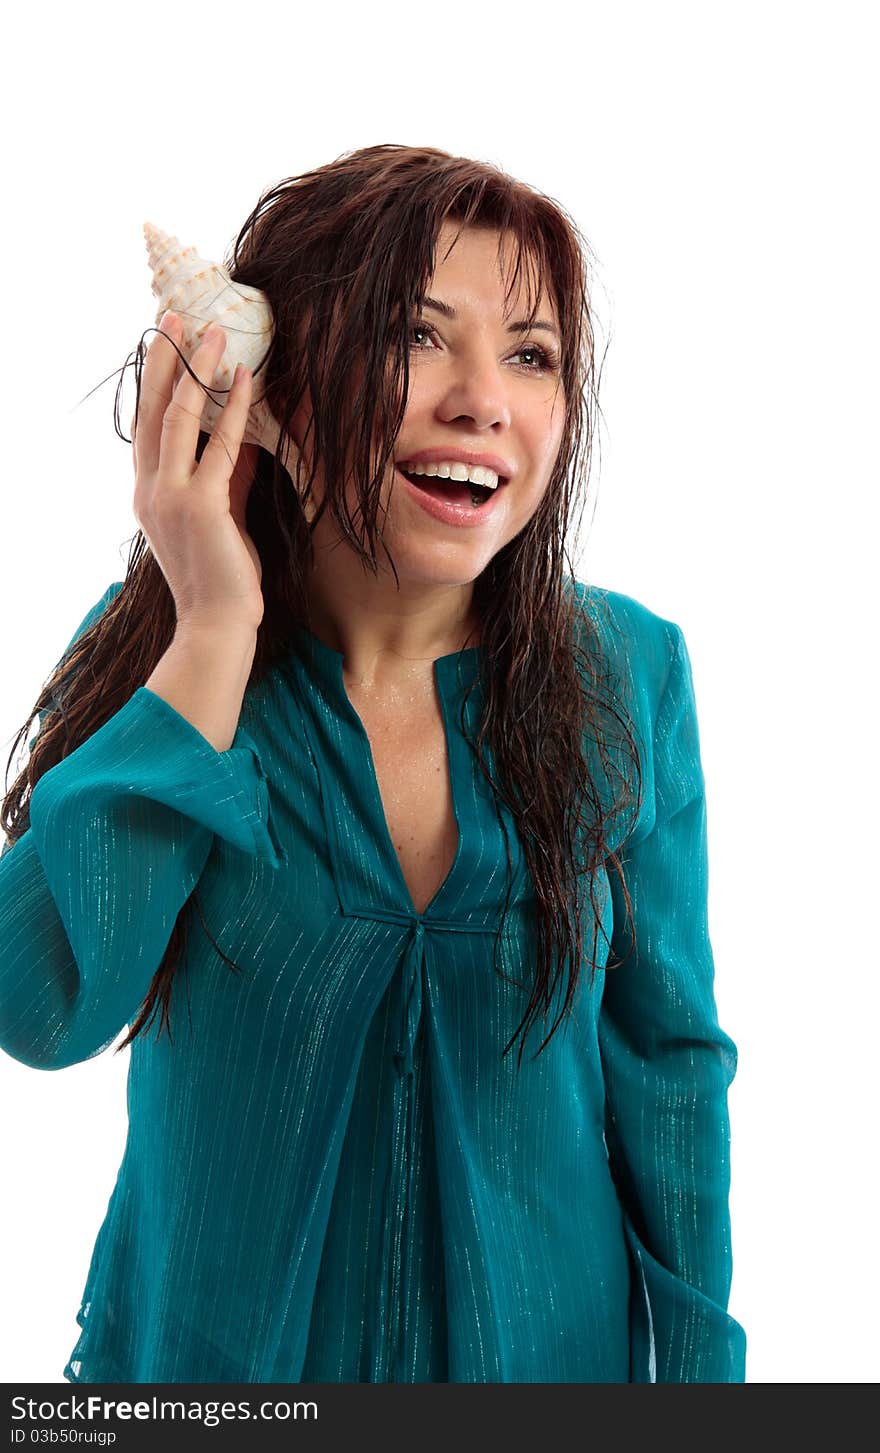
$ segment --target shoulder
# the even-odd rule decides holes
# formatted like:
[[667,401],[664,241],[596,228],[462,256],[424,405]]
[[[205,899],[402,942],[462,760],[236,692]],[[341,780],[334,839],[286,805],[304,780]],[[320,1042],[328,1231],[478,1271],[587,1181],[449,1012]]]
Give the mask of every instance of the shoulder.
[[124,582],[114,582],[107,588],[102,596],[88,611],[74,633],[65,651],[65,656],[69,653],[75,643],[100,617],[122,589]]
[[682,627],[629,595],[573,582],[580,608],[594,623],[593,639],[622,684],[638,740],[646,792],[638,829],[642,833],[651,829],[659,813],[665,820],[704,790],[699,732],[690,658]]
[[570,578],[577,613],[593,625],[593,638],[607,665],[621,682],[629,687],[639,705],[646,707],[651,717],[663,695],[683,641],[682,631],[677,623],[663,616],[633,596]]
[[105,591],[99,600],[91,607],[73,633],[65,648],[62,656],[54,668],[56,672],[64,662],[81,636],[98,620],[113,600],[123,588],[124,582],[114,582]]
[[89,623],[93,623],[102,614],[104,610],[120,592],[125,582],[119,581],[110,584],[100,599],[91,609],[86,618]]

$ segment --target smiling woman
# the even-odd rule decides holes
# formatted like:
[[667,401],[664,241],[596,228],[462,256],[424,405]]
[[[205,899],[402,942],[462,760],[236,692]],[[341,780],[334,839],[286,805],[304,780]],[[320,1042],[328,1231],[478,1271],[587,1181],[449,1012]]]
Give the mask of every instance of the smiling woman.
[[[70,1381],[600,1381],[742,1381],[746,1334],[726,1310],[731,1276],[727,1094],[737,1050],[716,1021],[708,934],[705,801],[690,661],[681,629],[630,597],[575,580],[566,549],[577,506],[584,508],[593,430],[595,369],[586,244],[559,205],[493,167],[431,148],[367,147],[268,190],[243,225],[228,263],[234,284],[261,290],[275,324],[262,382],[280,434],[277,450],[209,448],[187,372],[161,406],[183,401],[190,476],[165,482],[167,508],[138,539],[125,579],[102,592],[37,698],[30,759],[3,802],[8,842],[0,859],[0,1046],[26,1065],[56,1069],[130,1045],[127,1148],[84,1281],[78,1339],[63,1373]],[[179,602],[159,563],[164,542],[204,569],[232,515],[260,575],[263,617],[252,635],[229,626],[192,632],[179,655]],[[159,432],[153,388],[136,439],[140,468]],[[217,751],[207,722],[212,711],[238,722],[231,746]]]
[[[560,309],[550,275],[541,277],[533,250],[522,243],[519,255],[516,230],[479,219],[446,218],[439,225],[429,277],[412,285],[415,301],[392,309],[394,318],[411,317],[403,363],[404,414],[393,447],[396,466],[384,471],[377,502],[382,515],[381,537],[390,561],[366,575],[354,551],[341,558],[335,549],[343,526],[332,516],[312,531],[316,556],[309,569],[308,594],[318,627],[343,649],[352,676],[391,690],[397,678],[396,658],[426,658],[456,641],[460,621],[474,612],[476,583],[492,560],[533,519],[549,486],[565,431],[566,389],[558,368],[559,351],[536,341],[542,329],[557,335]],[[293,414],[292,433],[300,449],[315,407],[307,388]],[[365,512],[353,472],[342,496],[350,516]],[[386,385],[393,377],[396,353],[393,340],[386,349]],[[320,499],[328,493],[326,461],[316,475]],[[436,311],[438,321],[429,325],[423,314]],[[471,476],[466,465],[491,470]],[[358,371],[358,385],[365,390],[368,383]]]

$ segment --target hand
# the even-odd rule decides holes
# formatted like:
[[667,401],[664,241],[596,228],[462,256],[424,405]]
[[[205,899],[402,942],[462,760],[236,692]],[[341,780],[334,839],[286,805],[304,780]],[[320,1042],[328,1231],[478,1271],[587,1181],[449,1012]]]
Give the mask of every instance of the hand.
[[[227,401],[198,463],[195,457],[204,399],[203,389],[185,370],[174,386],[178,355],[167,339],[178,343],[183,331],[173,314],[167,312],[149,347],[142,374],[139,419],[132,436],[135,465],[134,512],[174,597],[178,625],[217,628],[258,628],[264,612],[260,555],[245,527],[246,504],[254,473],[236,469],[252,395],[252,377],[247,371],[233,383]],[[210,387],[225,347],[225,331],[215,324],[191,358],[190,365],[197,377]]]

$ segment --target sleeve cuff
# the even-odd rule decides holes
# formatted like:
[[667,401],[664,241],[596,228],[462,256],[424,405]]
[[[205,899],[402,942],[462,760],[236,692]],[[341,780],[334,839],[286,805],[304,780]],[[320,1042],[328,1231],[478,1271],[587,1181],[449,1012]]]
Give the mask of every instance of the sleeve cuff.
[[80,797],[85,818],[114,797],[134,796],[159,803],[210,830],[229,844],[278,868],[287,860],[272,819],[269,786],[258,749],[246,731],[239,726],[232,747],[221,753],[185,718],[151,689],[142,686],[107,722],[38,780],[30,797],[31,826],[44,827],[55,806]]
[[631,1261],[632,1281],[630,1313],[631,1339],[631,1382],[684,1383],[694,1382],[745,1383],[746,1332],[725,1309],[663,1266],[646,1248],[624,1210],[624,1228]]
[[272,813],[269,783],[258,748],[249,733],[239,724],[231,747],[221,753],[185,718],[161,697],[145,686],[134,693],[133,702],[143,694],[146,708],[164,716],[172,732],[189,741],[207,772],[204,781],[191,783],[185,776],[179,785],[181,809],[187,816],[196,816],[221,837],[250,855],[257,856],[276,868],[287,862],[287,855],[279,840]]

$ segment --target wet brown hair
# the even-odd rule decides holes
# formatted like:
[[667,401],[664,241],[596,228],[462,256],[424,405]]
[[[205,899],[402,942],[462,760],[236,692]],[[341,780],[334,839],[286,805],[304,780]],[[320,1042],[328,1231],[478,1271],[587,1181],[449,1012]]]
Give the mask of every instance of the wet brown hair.
[[[629,922],[633,914],[618,852],[609,845],[612,828],[634,803],[633,821],[641,803],[642,771],[628,713],[599,647],[599,632],[564,577],[574,578],[566,547],[575,509],[586,504],[598,399],[588,244],[558,203],[488,164],[429,148],[377,144],[283,181],[263,193],[224,261],[234,282],[256,286],[268,296],[275,328],[264,377],[268,405],[281,427],[280,455],[306,384],[313,404],[311,471],[297,452],[295,482],[274,456],[259,449],[245,523],[260,553],[265,607],[248,684],[254,685],[293,648],[293,626],[310,622],[306,581],[315,522],[304,511],[319,466],[326,486],[315,519],[328,510],[338,530],[373,572],[378,571],[380,493],[407,405],[411,320],[429,286],[443,222],[493,229],[514,245],[515,264],[505,298],[510,299],[525,264],[530,328],[543,290],[555,308],[562,335],[557,379],[566,400],[563,436],[547,490],[527,525],[497,553],[474,583],[474,603],[480,623],[484,708],[473,749],[486,779],[513,814],[535,893],[538,960],[520,1026],[503,1052],[521,1035],[517,1067],[531,1026],[546,1015],[565,967],[569,976],[562,1008],[538,1052],[546,1046],[574,999],[584,956],[584,883],[588,884],[592,918],[591,989],[603,908],[596,904],[594,874],[606,864],[620,877]],[[2,802],[2,823],[12,844],[29,828],[29,793],[43,774],[101,727],[143,685],[174,638],[174,599],[142,531],[134,539],[123,587],[56,668],[15,740],[9,761],[36,713],[45,713],[27,763]],[[210,936],[195,890],[182,908],[144,1001],[121,1050],[161,1011],[159,1034],[170,1021],[171,979],[185,949],[190,901],[223,961],[237,969]],[[350,468],[357,507],[352,517],[345,498],[346,470]],[[493,778],[482,752],[487,739],[498,771]],[[139,401],[143,337],[135,361]]]

